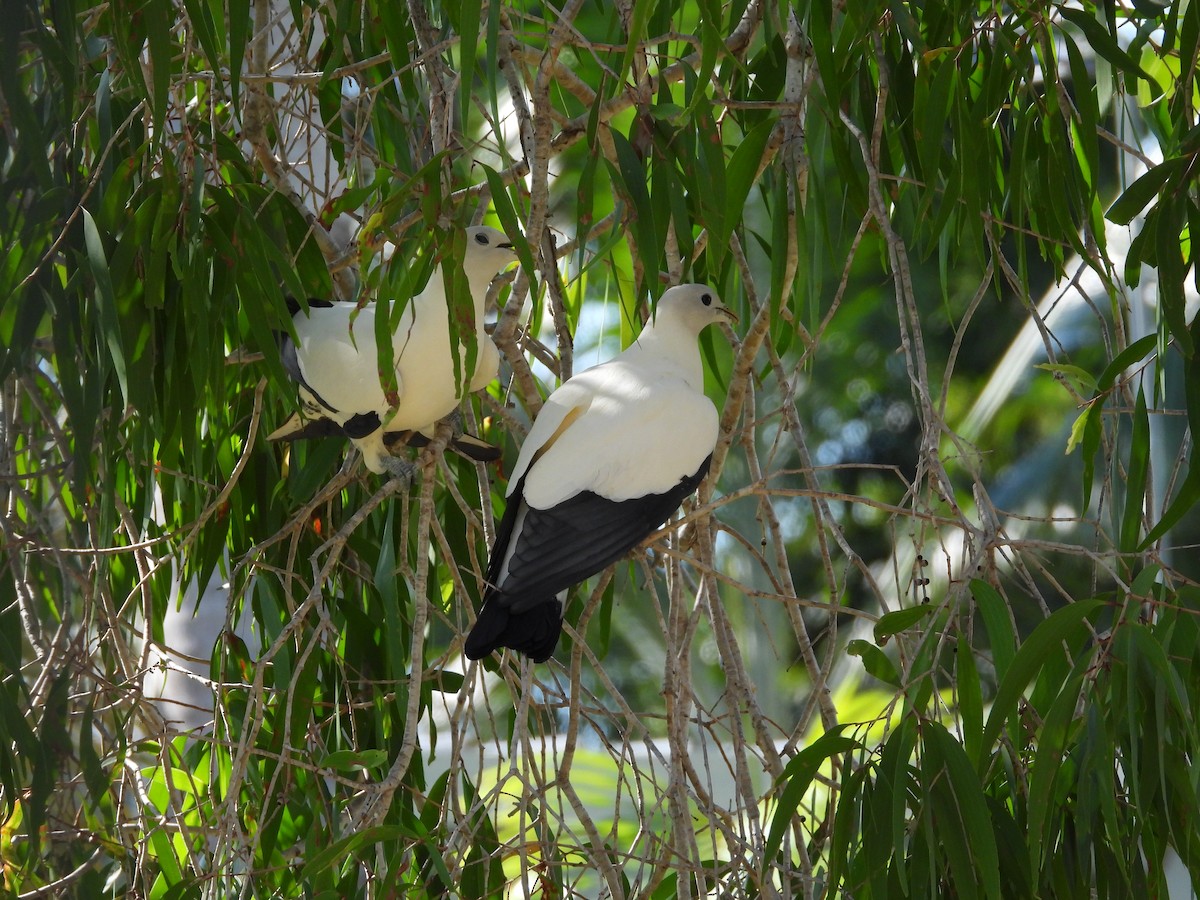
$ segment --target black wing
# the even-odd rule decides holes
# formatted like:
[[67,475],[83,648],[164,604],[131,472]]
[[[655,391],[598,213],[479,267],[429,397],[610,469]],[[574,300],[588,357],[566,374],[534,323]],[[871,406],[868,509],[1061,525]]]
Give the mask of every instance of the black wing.
[[344,437],[345,433],[341,427],[331,419],[320,417],[305,421],[302,427],[285,435],[279,437],[269,436],[269,440],[285,440],[289,442],[330,437]]
[[[489,596],[518,613],[549,595],[556,595],[617,561],[663,523],[698,486],[710,468],[711,454],[693,475],[683,478],[667,492],[619,501],[609,500],[587,490],[552,508],[540,511],[523,504],[523,481],[506,509],[489,566]],[[495,584],[518,512],[513,510],[513,499],[526,510],[503,584]]]
[[[451,438],[447,448],[468,459],[476,462],[492,462],[502,457],[502,450],[471,434],[465,432]],[[420,431],[407,431],[388,432],[384,433],[384,443],[390,450],[396,447],[405,445],[415,448],[427,447],[431,439]]]
[[[693,475],[683,478],[667,492],[614,502],[587,490],[548,510],[529,508],[523,499],[524,478],[511,496],[500,525],[490,559],[482,613],[466,642],[466,656],[477,659],[499,646],[509,646],[542,661],[550,656],[557,641],[558,629],[546,635],[549,620],[562,621],[557,595],[618,560],[664,522],[695,489],[709,470],[711,453]],[[502,584],[497,584],[512,540],[516,540]]]

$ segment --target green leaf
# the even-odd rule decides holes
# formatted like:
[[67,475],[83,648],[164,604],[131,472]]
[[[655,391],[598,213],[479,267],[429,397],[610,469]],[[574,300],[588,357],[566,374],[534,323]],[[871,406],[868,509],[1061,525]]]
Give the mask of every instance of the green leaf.
[[459,85],[459,103],[461,119],[461,130],[464,135],[470,134],[470,118],[475,90],[476,59],[480,29],[483,24],[481,0],[460,0],[457,4],[457,31],[459,39],[459,60],[460,64]]
[[960,897],[977,896],[976,890],[982,887],[983,897],[1001,898],[998,851],[986,800],[977,774],[963,748],[940,723],[929,721],[922,726],[924,754],[921,765],[943,848],[949,859],[956,895]]
[[150,2],[142,5],[140,10],[145,22],[150,74],[150,81],[147,85],[151,105],[153,128],[156,142],[162,143],[172,74],[172,53],[170,41],[174,7],[170,4]]
[[106,794],[111,781],[111,772],[106,772],[96,751],[95,745],[98,735],[94,729],[95,695],[90,695],[87,701],[81,722],[79,733],[79,741],[80,745],[79,756],[82,773],[93,803],[99,803]]
[[154,828],[147,834],[149,855],[158,862],[160,874],[166,887],[180,883],[183,879],[183,875],[170,835],[166,830],[159,828]]
[[[448,893],[455,883],[442,857],[443,848],[441,840],[429,832],[420,820],[413,820],[412,825],[417,839],[427,852],[429,861],[441,882],[440,886],[430,885],[430,893],[442,894],[443,892]],[[553,847],[553,840],[548,843]]]
[[993,586],[980,579],[971,579],[970,588],[984,622],[985,628],[988,634],[992,660],[998,681],[1003,681],[1006,676],[1016,652],[1016,637],[1008,606],[1004,599]]
[[892,661],[880,648],[869,642],[859,639],[854,639],[847,644],[847,653],[862,658],[864,667],[868,673],[877,679],[898,688],[902,687],[901,678]]
[[1136,341],[1117,354],[1101,374],[1093,397],[1086,408],[1073,425],[1067,448],[1068,454],[1077,446],[1081,446],[1084,470],[1083,481],[1083,504],[1085,508],[1090,506],[1091,492],[1093,488],[1095,456],[1099,448],[1102,435],[1102,417],[1104,400],[1117,378],[1136,362],[1148,355],[1157,346],[1157,335],[1150,334]]
[[1200,502],[1200,467],[1194,458],[1187,475],[1169,506],[1138,547],[1138,552],[1143,552],[1164,536],[1169,531],[1190,511]]
[[[711,234],[722,239],[719,245],[708,251],[717,260],[723,259],[727,249],[728,238],[740,211],[730,206],[726,180],[727,176],[722,132],[707,109],[701,107],[694,119],[695,129],[692,158],[680,160],[692,191],[697,194],[704,221]],[[688,153],[686,147],[681,155]]]
[[1087,666],[1081,665],[1075,668],[1047,713],[1037,734],[1035,760],[1029,768],[1030,787],[1028,801],[1028,828],[1030,849],[1033,854],[1033,870],[1037,871],[1041,866],[1045,846],[1053,844],[1053,822],[1047,821],[1062,801],[1063,793],[1056,793],[1064,758],[1067,752],[1072,723],[1078,706],[1080,694]]
[[[0,310],[0,379],[7,378],[12,371],[21,365],[38,331],[44,326],[48,309],[45,296],[40,289],[29,289],[19,295],[13,294]],[[11,333],[3,334],[3,324],[15,306]]]
[[882,646],[891,636],[909,629],[932,612],[932,607],[927,604],[895,610],[882,616],[874,626],[874,638],[877,644]]
[[[699,0],[698,4],[702,11],[700,22],[700,63],[696,73],[696,84],[702,86],[710,85],[718,56],[723,55],[731,65],[739,65],[739,60],[725,52],[724,36],[726,29],[723,22],[722,5],[719,0]],[[697,89],[693,93],[688,109],[684,113],[684,118],[693,115],[698,104],[712,102],[711,96],[705,90]]]
[[1186,208],[1190,201],[1186,193],[1181,190],[1162,201],[1153,213],[1158,219],[1157,226],[1158,296],[1162,319],[1184,357],[1189,359],[1194,353],[1187,317],[1187,300],[1185,289],[1188,267],[1185,262],[1184,255],[1182,233],[1186,225]]
[[1099,448],[1102,431],[1102,413],[1103,407],[1101,399],[1093,399],[1076,419],[1072,426],[1064,453],[1069,454],[1080,445],[1083,465],[1083,506],[1086,510],[1090,505],[1091,493],[1094,482],[1095,456]]
[[1133,418],[1133,425],[1129,449],[1129,460],[1124,481],[1125,490],[1124,509],[1121,521],[1119,547],[1126,552],[1131,552],[1136,548],[1145,514],[1145,495],[1150,456],[1150,432],[1148,415],[1144,392],[1139,385]]
[[1096,20],[1093,15],[1084,10],[1063,5],[1056,8],[1062,16],[1081,30],[1096,53],[1117,68],[1129,75],[1139,78],[1149,80],[1148,76],[1138,63],[1121,49],[1113,35]]
[[195,33],[206,56],[214,87],[217,93],[223,92],[222,71],[225,67],[216,31],[216,25],[209,6],[204,0],[183,0],[189,24]]
[[468,373],[474,371],[479,351],[475,316],[474,303],[469,293],[466,275],[462,268],[462,261],[465,256],[465,233],[457,228],[451,235],[447,253],[442,258],[441,274],[448,303],[447,314],[451,348],[453,353],[456,396],[462,397],[467,394]]
[[1081,367],[1069,364],[1055,363],[1036,364],[1034,368],[1045,370],[1063,379],[1074,381],[1077,388],[1081,393],[1094,391],[1096,387],[1096,381],[1092,373]]
[[461,777],[463,787],[462,792],[468,814],[469,833],[473,835],[472,847],[463,871],[463,895],[481,897],[502,894],[505,881],[503,869],[503,852],[496,829],[483,804],[478,803],[478,792],[464,772]]
[[955,659],[955,685],[958,697],[958,707],[964,746],[969,757],[978,758],[983,726],[983,702],[981,685],[972,646],[961,632],[958,637]]
[[388,761],[388,754],[381,750],[366,750],[360,751],[342,750],[330,753],[318,762],[318,766],[323,769],[351,770],[360,769],[369,769],[386,765]]
[[315,881],[321,874],[363,847],[382,842],[395,840],[412,836],[411,830],[391,825],[383,825],[366,829],[349,835],[335,842],[324,850],[310,857],[300,871],[300,877],[303,882]]
[[[861,849],[858,855],[862,861],[860,870],[856,875],[857,881],[869,884],[871,896],[888,897],[888,879],[896,867],[897,857],[903,861],[904,851],[895,844],[891,827],[891,815],[898,793],[902,798],[907,792],[908,780],[894,781],[881,763],[875,770],[875,778],[864,795],[862,805]],[[905,885],[908,875],[895,872],[895,878]]]
[[91,213],[85,207],[81,209],[88,265],[96,287],[96,300],[100,315],[100,326],[120,388],[124,405],[129,405],[129,393],[126,369],[126,360],[115,296],[107,259],[99,232]]
[[[856,857],[862,834],[861,821],[865,798],[864,793],[869,794],[871,787],[870,776],[873,768],[867,764],[856,768],[845,767],[837,805],[834,814],[834,822],[829,852],[828,883],[832,891],[851,878],[851,873],[847,871]],[[893,791],[893,796],[903,796],[903,792]]]
[[383,641],[386,651],[389,677],[397,681],[406,678],[411,644],[409,626],[400,606],[399,575],[396,553],[396,542],[393,532],[396,504],[389,504],[383,522],[383,528],[379,544],[379,552],[374,573],[374,581],[383,610]]
[[620,83],[626,83],[633,60],[639,43],[645,38],[648,20],[658,4],[648,3],[632,4],[631,9],[632,14],[627,32],[627,42],[624,54],[617,72],[617,78]]
[[[1089,194],[1095,196],[1100,164],[1096,139],[1099,110],[1095,91],[1084,91],[1074,98],[1074,110],[1078,113],[1079,121],[1071,120],[1071,146],[1074,151],[1079,171],[1083,177]],[[1060,35],[1067,52],[1073,84],[1087,84],[1093,80],[1083,56],[1069,32],[1065,31]]]
[[733,214],[724,219],[725,228],[719,236],[722,247],[728,243],[733,226],[740,221],[752,188],[758,181],[759,168],[763,161],[763,153],[776,124],[775,120],[769,118],[759,124],[743,137],[734,150],[726,170],[726,205]]
[[1131,184],[1124,191],[1110,206],[1105,217],[1116,224],[1127,225],[1157,196],[1169,178],[1183,171],[1188,160],[1180,157],[1175,157],[1164,161],[1150,169]]
[[230,91],[234,106],[240,108],[240,91],[241,75],[245,62],[246,44],[250,26],[251,12],[251,0],[228,0],[228,29],[229,51]]
[[618,159],[618,167],[614,172],[633,209],[633,227],[637,236],[638,246],[645,269],[647,283],[644,287],[655,297],[661,290],[657,276],[660,266],[655,212],[646,184],[646,174],[643,164],[626,137],[614,128],[609,129]]
[[442,669],[433,671],[430,678],[427,682],[433,690],[446,693],[458,693],[465,682],[465,676],[461,673]]
[[944,149],[946,123],[954,90],[958,83],[958,69],[953,58],[938,56],[932,67],[932,73],[926,70],[921,73],[925,77],[917,84],[928,83],[928,94],[926,98],[924,122],[920,129],[919,157],[921,168],[921,177],[930,184],[938,183]]
[[1058,610],[1038,625],[1017,651],[998,690],[988,717],[976,762],[978,770],[983,773],[987,761],[984,755],[990,752],[1004,726],[1016,710],[1018,702],[1027,688],[1046,664],[1050,654],[1062,654],[1061,644],[1084,627],[1083,622],[1105,605],[1100,599],[1095,598],[1073,603]]
[[849,752],[862,746],[858,741],[842,736],[841,732],[848,726],[843,723],[830,730],[800,752],[788,762],[780,779],[783,786],[771,822],[763,853],[764,866],[775,858],[782,844],[784,835],[817,773],[826,761],[836,755]]
[[[503,230],[513,242],[522,268],[532,280],[536,272],[534,255],[529,244],[529,239],[534,236],[523,235],[518,214],[512,203],[507,189],[498,173],[486,165],[482,165],[489,186],[492,203]],[[531,284],[531,289],[536,292],[536,286]]]
[[891,807],[890,812],[889,849],[891,865],[904,892],[909,892],[908,862],[906,845],[908,841],[908,799],[910,792],[917,789],[911,764],[917,739],[917,717],[905,716],[888,738],[881,751],[876,776],[876,785],[882,782],[889,784]]

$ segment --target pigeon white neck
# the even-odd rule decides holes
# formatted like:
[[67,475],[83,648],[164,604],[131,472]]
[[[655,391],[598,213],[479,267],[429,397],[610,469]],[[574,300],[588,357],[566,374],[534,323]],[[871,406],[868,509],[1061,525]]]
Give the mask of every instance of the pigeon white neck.
[[[482,331],[484,318],[487,292],[491,282],[497,273],[493,269],[489,269],[487,263],[477,263],[473,265],[468,260],[463,267],[466,278],[466,286],[474,305],[474,313],[477,329]],[[445,273],[439,263],[430,277],[429,283],[421,297],[434,301],[440,301],[440,308],[444,311],[449,308],[450,302],[445,292]]]
[[478,329],[482,329],[488,291],[491,283],[497,275],[496,266],[485,263],[472,265],[469,261],[463,268],[474,305],[475,318]]
[[634,344],[650,359],[665,370],[675,370],[691,386],[698,390],[703,389],[703,373],[702,362],[697,343],[698,334],[679,318],[661,310],[657,318],[648,322]]

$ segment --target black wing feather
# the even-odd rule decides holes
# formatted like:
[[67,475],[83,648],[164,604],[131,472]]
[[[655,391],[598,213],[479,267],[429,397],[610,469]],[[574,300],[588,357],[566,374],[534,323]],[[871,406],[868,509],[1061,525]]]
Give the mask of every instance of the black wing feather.
[[[549,641],[541,634],[550,613],[561,623],[558,594],[620,559],[666,520],[707,474],[711,461],[711,454],[693,475],[683,478],[667,492],[621,501],[609,500],[587,490],[546,511],[528,507],[523,500],[524,479],[519,483],[506,508],[490,558],[483,608],[466,644],[467,657],[476,659],[501,646],[508,646],[542,661],[552,653],[558,630]],[[502,585],[497,582],[522,509],[525,515]],[[526,648],[532,643],[541,659]]]
[[[502,450],[469,433],[464,433],[451,438],[448,444],[448,448],[464,458],[477,462],[492,462],[502,457]],[[432,440],[420,431],[405,431],[385,432],[383,440],[390,451],[399,446],[407,446],[418,449],[426,447]]]
[[508,647],[531,658],[535,662],[545,662],[554,653],[561,631],[561,605],[553,598],[548,602],[537,605],[526,613],[514,613],[494,603],[484,605],[464,645],[464,652],[468,659],[481,659],[499,647]]
[[307,420],[301,428],[285,436],[271,439],[276,440],[285,440],[290,442],[331,437],[345,437],[345,432],[338,424],[329,418],[321,417]]

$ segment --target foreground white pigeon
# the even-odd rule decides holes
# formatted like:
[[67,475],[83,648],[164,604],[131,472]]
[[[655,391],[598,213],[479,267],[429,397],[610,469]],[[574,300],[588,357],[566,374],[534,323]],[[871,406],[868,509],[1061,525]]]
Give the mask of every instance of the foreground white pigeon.
[[480,614],[465,643],[465,656],[476,660],[501,647],[509,647],[542,663],[553,653],[561,630],[563,603],[567,589],[618,560],[664,522],[697,487],[708,471],[720,423],[714,403],[703,393],[703,369],[697,338],[703,328],[722,319],[737,321],[710,287],[689,283],[664,292],[653,319],[629,348],[609,361],[571,378],[548,397],[523,445],[509,483],[507,504],[491,554]]
[[[368,304],[359,311],[355,303],[310,300],[307,315],[296,306],[292,313],[297,342],[284,334],[281,346],[282,365],[299,384],[302,410],[268,437],[275,440],[343,433],[361,450],[367,467],[374,473],[405,474],[405,464],[390,455],[388,445],[405,438],[420,446],[438,421],[455,411],[465,394],[482,388],[498,375],[499,351],[484,330],[484,306],[489,285],[498,272],[517,259],[511,243],[503,232],[484,225],[467,228],[463,269],[474,305],[477,356],[472,370],[467,370],[467,350],[461,343],[455,354],[451,347],[448,306],[441,266],[435,268],[424,290],[407,304],[392,335],[392,351],[398,391],[389,399],[381,385],[375,329],[375,304]],[[458,443],[460,451],[473,445],[466,438]]]

